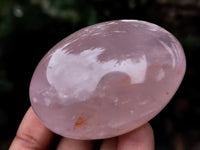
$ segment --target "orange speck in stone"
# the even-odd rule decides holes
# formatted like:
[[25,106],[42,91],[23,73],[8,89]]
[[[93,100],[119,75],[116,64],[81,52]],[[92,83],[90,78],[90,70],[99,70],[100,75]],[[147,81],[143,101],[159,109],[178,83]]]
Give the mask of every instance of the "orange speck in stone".
[[81,127],[87,120],[87,119],[81,116],[79,116],[74,125],[74,129],[78,128],[76,127]]
[[124,85],[129,85],[130,83],[130,78],[131,77],[127,76],[125,77],[121,80],[121,84]]

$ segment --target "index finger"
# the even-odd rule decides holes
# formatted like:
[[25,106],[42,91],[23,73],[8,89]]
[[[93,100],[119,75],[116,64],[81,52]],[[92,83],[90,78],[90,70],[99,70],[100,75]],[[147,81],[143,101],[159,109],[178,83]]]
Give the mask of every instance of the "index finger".
[[33,111],[31,106],[25,115],[18,129],[16,136],[13,141],[9,149],[10,150],[43,150],[48,149],[48,147],[50,144],[53,138],[54,134],[42,124]]

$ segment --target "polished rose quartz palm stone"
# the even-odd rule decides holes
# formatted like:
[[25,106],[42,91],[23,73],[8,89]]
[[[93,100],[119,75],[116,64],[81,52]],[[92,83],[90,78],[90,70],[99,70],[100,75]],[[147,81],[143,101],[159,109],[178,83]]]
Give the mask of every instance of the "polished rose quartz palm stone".
[[87,27],[67,37],[51,49],[43,58],[40,62],[35,71],[30,86],[30,96],[32,107],[39,118],[45,126],[54,132],[62,136],[77,139],[96,139],[107,138],[120,135],[130,131],[142,125],[150,120],[162,110],[170,100],[178,88],[184,75],[186,65],[184,53],[180,44],[174,36],[159,26],[144,21],[130,20],[120,20],[101,23]]

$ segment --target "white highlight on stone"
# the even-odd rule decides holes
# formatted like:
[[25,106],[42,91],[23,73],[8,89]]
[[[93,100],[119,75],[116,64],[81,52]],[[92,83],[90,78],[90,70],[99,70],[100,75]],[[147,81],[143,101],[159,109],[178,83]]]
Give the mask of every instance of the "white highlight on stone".
[[158,73],[156,80],[158,81],[162,80],[165,76],[165,72],[164,69],[161,68]]
[[139,22],[136,20],[130,20],[126,19],[128,20],[125,19],[120,21],[125,22]]
[[37,98],[33,97],[33,102],[36,103],[38,102]]

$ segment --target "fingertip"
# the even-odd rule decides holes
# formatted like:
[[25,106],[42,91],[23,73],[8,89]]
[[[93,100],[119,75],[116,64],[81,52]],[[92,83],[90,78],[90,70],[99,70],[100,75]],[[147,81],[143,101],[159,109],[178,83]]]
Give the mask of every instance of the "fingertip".
[[116,150],[117,148],[117,144],[118,138],[117,137],[113,137],[115,138],[104,139],[100,148],[100,150]]
[[63,137],[58,144],[56,150],[92,150],[93,148],[93,143],[92,141],[84,140],[79,140],[71,139]]
[[130,132],[119,137],[118,148],[118,150],[149,150],[153,150],[154,148],[154,137],[153,130],[150,124],[148,123]]

